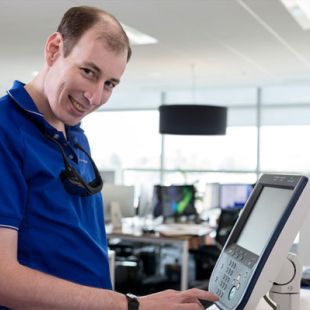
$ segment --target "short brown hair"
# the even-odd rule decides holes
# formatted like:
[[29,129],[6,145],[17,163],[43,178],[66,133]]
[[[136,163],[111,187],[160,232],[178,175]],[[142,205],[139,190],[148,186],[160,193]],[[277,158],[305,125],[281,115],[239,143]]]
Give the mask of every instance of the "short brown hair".
[[117,52],[121,52],[127,48],[127,61],[129,61],[131,54],[131,49],[127,35],[121,25],[116,18],[106,11],[94,7],[84,6],[70,8],[64,15],[56,31],[62,34],[64,41],[64,57],[68,56],[83,34],[92,27],[96,26],[98,29],[99,37],[104,39],[105,42],[110,49]]

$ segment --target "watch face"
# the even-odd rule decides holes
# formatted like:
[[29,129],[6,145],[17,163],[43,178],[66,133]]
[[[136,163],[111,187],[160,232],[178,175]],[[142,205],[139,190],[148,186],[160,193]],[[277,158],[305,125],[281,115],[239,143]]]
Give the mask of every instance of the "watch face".
[[137,296],[131,293],[128,293],[125,295],[131,299],[137,299]]

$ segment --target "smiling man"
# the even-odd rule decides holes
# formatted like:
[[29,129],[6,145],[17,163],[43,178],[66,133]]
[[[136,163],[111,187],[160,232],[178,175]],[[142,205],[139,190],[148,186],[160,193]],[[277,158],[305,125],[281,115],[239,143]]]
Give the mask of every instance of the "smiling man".
[[142,297],[126,296],[111,290],[106,238],[101,195],[102,181],[95,165],[90,156],[89,144],[79,124],[84,117],[97,109],[109,99],[115,86],[119,83],[131,54],[128,38],[118,21],[105,11],[89,7],[75,7],[66,12],[56,32],[48,37],[45,47],[45,63],[38,75],[27,85],[16,80],[6,96],[0,98],[0,170],[2,175],[0,197],[0,309],[96,309],[100,310],[145,309],[202,309],[199,299],[216,300],[215,296],[207,292],[194,289],[182,292],[170,290]]
[[[65,132],[65,124],[73,126],[79,123],[83,117],[97,109],[109,99],[115,86],[119,83],[131,53],[127,37],[118,23],[109,15],[98,16],[98,20],[94,26],[89,29],[80,30],[83,34],[73,47],[71,35],[69,27],[77,27],[76,23],[81,22],[78,26],[82,28],[83,20],[73,21],[72,19],[77,17],[73,10],[67,13],[65,19],[58,28],[58,32],[51,35],[48,39],[45,48],[45,55],[46,63],[43,69],[33,81],[26,85],[26,89],[35,101],[38,109],[49,123],[59,130]],[[71,51],[67,45],[71,46]]]

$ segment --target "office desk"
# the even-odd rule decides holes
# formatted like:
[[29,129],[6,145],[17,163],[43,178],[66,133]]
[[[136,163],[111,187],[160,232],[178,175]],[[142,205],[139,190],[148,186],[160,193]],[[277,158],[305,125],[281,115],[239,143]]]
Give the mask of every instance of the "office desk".
[[123,240],[129,241],[149,244],[170,245],[174,246],[180,249],[181,257],[180,261],[181,267],[181,278],[180,289],[185,291],[188,287],[188,272],[189,250],[189,244],[193,236],[179,235],[171,236],[167,237],[159,233],[143,233],[141,227],[132,225],[123,225],[123,227],[118,229],[114,229],[111,227],[107,227],[107,236],[108,240],[117,238]]

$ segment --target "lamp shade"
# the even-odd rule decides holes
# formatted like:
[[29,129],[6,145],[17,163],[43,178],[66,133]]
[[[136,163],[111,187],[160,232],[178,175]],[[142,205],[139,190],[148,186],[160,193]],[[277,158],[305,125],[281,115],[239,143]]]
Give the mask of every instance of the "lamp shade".
[[170,105],[162,105],[159,107],[160,117],[160,124],[159,129],[160,133],[165,134],[194,135],[222,135],[226,134],[227,118],[227,107],[207,105],[187,104],[172,104]]

